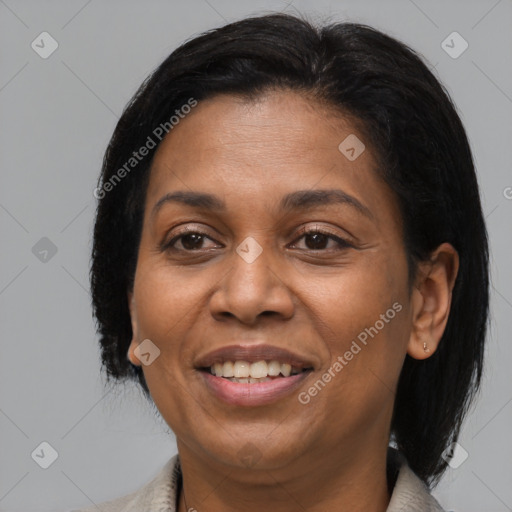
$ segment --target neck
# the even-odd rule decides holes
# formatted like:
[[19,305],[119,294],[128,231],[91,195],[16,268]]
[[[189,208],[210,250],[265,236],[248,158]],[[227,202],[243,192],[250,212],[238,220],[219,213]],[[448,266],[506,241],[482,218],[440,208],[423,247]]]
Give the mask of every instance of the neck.
[[308,512],[324,512],[328,510],[378,512],[386,512],[390,498],[386,476],[386,465],[387,445],[377,452],[366,449],[363,453],[316,454],[315,460],[294,460],[290,466],[276,469],[262,470],[240,468],[220,464],[216,461],[198,460],[197,455],[178,443],[183,480],[183,486],[179,501],[178,512],[219,512],[237,512],[241,510],[248,512],[258,512],[272,508],[273,512],[288,512],[292,510],[308,510]]

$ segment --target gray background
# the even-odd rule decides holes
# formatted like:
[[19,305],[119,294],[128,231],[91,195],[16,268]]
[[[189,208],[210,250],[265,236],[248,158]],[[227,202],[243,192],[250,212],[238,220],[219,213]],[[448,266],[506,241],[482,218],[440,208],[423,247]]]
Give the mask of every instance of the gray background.
[[[99,356],[90,306],[88,273],[95,200],[92,196],[103,153],[123,107],[149,72],[182,41],[202,31],[248,15],[281,10],[307,12],[315,19],[349,20],[368,23],[408,43],[428,59],[458,105],[474,150],[492,248],[492,320],[483,390],[459,441],[470,456],[458,469],[449,469],[435,494],[446,509],[469,512],[512,511],[512,381],[510,377],[512,316],[512,275],[510,266],[512,199],[512,136],[511,120],[512,108],[512,0],[435,1],[417,0],[376,1],[191,0],[187,2],[157,1],[28,1],[0,0],[1,75],[0,80],[0,151],[1,173],[0,200],[1,252],[0,285],[1,350],[0,363],[0,511],[62,511],[114,498],[135,490],[153,477],[176,450],[172,435],[135,388],[107,388],[99,370]],[[31,47],[31,43],[42,31],[48,31],[60,46],[48,59],[42,59]],[[440,44],[452,31],[458,31],[470,46],[457,60],[449,56]],[[42,469],[30,455],[44,440],[54,447],[59,457],[48,469]],[[45,236],[58,248],[56,254],[31,251],[35,244]]]

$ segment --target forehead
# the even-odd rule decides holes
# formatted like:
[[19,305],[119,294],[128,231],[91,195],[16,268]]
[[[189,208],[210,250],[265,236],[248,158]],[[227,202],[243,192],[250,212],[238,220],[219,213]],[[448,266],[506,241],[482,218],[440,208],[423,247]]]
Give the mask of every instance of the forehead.
[[199,190],[223,196],[228,206],[231,201],[271,201],[280,199],[292,190],[341,188],[347,193],[369,201],[378,196],[389,195],[385,185],[375,173],[377,163],[372,151],[353,122],[335,109],[290,91],[278,91],[268,93],[254,100],[228,95],[221,95],[201,102],[171,130],[159,146],[153,161],[147,195],[149,205],[154,204],[165,193],[175,190]]

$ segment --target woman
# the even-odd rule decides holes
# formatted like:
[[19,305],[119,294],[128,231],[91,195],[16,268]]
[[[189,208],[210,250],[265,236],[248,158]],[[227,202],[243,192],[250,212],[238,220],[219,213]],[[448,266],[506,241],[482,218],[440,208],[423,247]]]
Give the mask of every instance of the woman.
[[474,166],[465,131],[449,96],[418,56],[402,43],[367,26],[343,22],[318,29],[302,19],[280,14],[242,20],[194,38],[173,52],[143,84],[121,116],[106,153],[99,186],[91,274],[94,310],[98,322],[103,361],[110,379],[137,379],[175,434],[178,451],[153,481],[131,495],[100,505],[103,511],[294,511],[357,510],[374,511],[443,510],[429,492],[442,475],[481,376],[488,307],[488,247]]

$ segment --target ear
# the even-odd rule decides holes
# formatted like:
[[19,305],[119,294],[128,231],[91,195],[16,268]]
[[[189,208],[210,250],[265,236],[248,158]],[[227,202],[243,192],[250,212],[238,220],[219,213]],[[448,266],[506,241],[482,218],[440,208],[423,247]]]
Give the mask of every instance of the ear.
[[133,365],[137,366],[141,366],[141,362],[135,355],[135,349],[138,347],[137,338],[138,327],[136,315],[135,301],[133,291],[129,291],[128,294],[128,302],[131,322],[132,328],[132,339],[129,346],[128,351],[127,358]]
[[459,257],[457,252],[451,244],[443,243],[433,252],[430,261],[419,264],[417,279],[412,294],[413,322],[412,332],[407,347],[407,354],[416,359],[425,359],[429,357],[436,351],[446,326],[450,310],[453,289],[459,268]]

